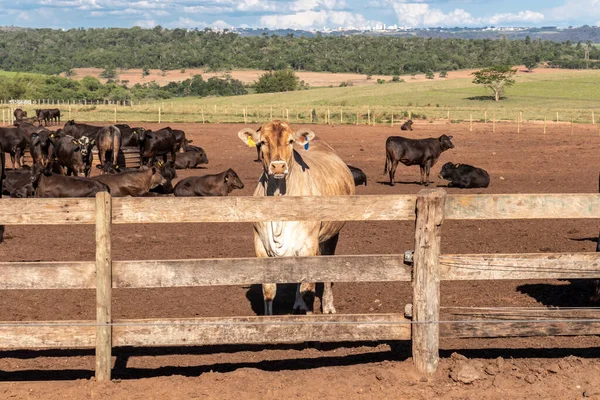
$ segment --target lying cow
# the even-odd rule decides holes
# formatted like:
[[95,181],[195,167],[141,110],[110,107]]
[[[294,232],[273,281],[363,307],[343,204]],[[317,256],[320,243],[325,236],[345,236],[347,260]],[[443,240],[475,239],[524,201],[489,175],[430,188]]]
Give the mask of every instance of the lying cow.
[[47,168],[42,167],[36,164],[33,168],[31,176],[31,181],[35,190],[36,197],[47,198],[61,198],[84,197],[95,197],[98,192],[110,192],[109,187],[105,184],[89,178],[62,175],[53,173]]
[[185,178],[178,182],[174,189],[174,195],[177,197],[204,196],[227,196],[235,189],[241,189],[245,186],[233,169],[229,169],[221,173],[214,175],[196,176]]
[[110,188],[111,196],[116,197],[132,196],[134,197],[143,196],[148,193],[152,189],[167,182],[165,178],[161,174],[159,168],[153,167],[146,170],[130,172],[126,172],[118,174],[105,174],[91,178],[106,185]]
[[141,135],[144,130],[144,128],[135,127],[133,128],[126,124],[115,124],[114,126],[120,130],[121,134],[121,147],[139,147],[139,139]]
[[171,161],[164,163],[161,161],[156,162],[156,167],[159,168],[161,175],[165,178],[166,182],[158,185],[150,190],[151,193],[165,195],[173,193],[174,189],[172,182],[177,176],[176,168],[173,162]]
[[363,185],[367,186],[367,179],[366,175],[361,169],[348,165],[347,165],[351,172],[354,180],[355,186]]
[[100,163],[97,167],[103,171],[103,173],[108,174],[111,168],[117,165],[117,159],[121,146],[121,133],[118,127],[112,126],[108,126],[99,130],[96,136],[95,142],[97,146]]
[[18,170],[14,171],[6,171],[6,178],[5,178],[2,190],[3,194],[7,195],[14,198],[24,198],[33,197],[35,192],[31,181],[31,171],[27,170]]
[[487,188],[490,182],[489,174],[483,169],[474,167],[466,164],[454,164],[448,161],[442,168],[439,175],[439,179],[444,179],[450,181],[447,187],[468,188]]
[[451,141],[452,137],[444,134],[438,138],[416,139],[410,139],[398,136],[390,136],[386,141],[386,163],[384,169],[384,174],[389,171],[390,183],[391,187],[395,185],[394,177],[399,161],[407,166],[416,165],[420,165],[421,179],[421,184],[428,186],[431,167],[435,164],[442,152],[455,147]]
[[413,125],[413,121],[412,120],[408,120],[401,126],[401,130],[406,131],[411,131],[413,130],[412,125]]
[[203,149],[195,146],[188,145],[188,150],[184,152],[177,155],[177,159],[174,165],[176,169],[182,169],[195,168],[199,165],[206,164],[208,163],[208,159]]

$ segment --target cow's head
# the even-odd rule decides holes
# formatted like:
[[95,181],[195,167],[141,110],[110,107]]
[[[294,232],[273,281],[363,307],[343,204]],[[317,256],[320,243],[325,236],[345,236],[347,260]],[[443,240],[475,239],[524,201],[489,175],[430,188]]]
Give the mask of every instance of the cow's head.
[[157,167],[153,167],[151,168],[152,172],[150,184],[150,189],[153,189],[161,185],[164,185],[168,183],[168,181],[161,173],[160,169],[156,168]]
[[255,131],[247,128],[240,131],[238,135],[243,142],[251,146],[256,145],[260,146],[261,159],[265,173],[270,176],[276,179],[282,179],[286,177],[294,160],[293,147],[294,141],[304,146],[316,136],[313,132],[307,129],[302,129],[295,132],[287,123],[280,121],[273,121],[264,125]]
[[76,141],[81,147],[81,153],[83,157],[85,157],[91,152],[92,148],[95,143],[94,139],[90,140],[87,136],[82,136],[81,138]]
[[229,194],[233,189],[241,189],[245,188],[243,183],[237,174],[234,170],[230,168],[225,173],[224,179],[224,183],[227,185]]
[[454,148],[454,146],[451,140],[453,137],[454,136],[449,136],[444,134],[439,137],[440,147],[441,145],[441,150],[443,151]]

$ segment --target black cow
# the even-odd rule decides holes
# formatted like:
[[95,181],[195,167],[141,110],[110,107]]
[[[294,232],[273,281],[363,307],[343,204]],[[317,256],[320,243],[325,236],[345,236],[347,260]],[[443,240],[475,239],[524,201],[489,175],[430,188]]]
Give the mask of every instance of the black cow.
[[135,196],[145,196],[150,190],[166,183],[166,179],[162,175],[158,168],[153,167],[147,170],[127,172],[115,174],[109,174],[101,175],[91,178],[109,186],[112,197]]
[[60,123],[61,114],[59,109],[54,108],[54,109],[35,109],[36,116],[39,121],[40,126],[42,125],[42,121],[46,123],[46,127],[50,121],[50,123],[54,122],[56,123]]
[[133,128],[126,124],[115,124],[114,126],[120,130],[121,134],[121,147],[139,147],[139,140],[140,136],[144,130],[144,128],[138,127]]
[[102,126],[95,126],[86,124],[76,123],[72,120],[69,120],[64,126],[64,131],[66,134],[78,139],[83,136],[90,138],[90,140],[95,139],[97,134],[99,130],[103,128]]
[[18,122],[22,121],[25,118],[27,118],[27,112],[23,110],[20,108],[16,108],[13,112],[15,119]]
[[161,175],[165,178],[165,182],[158,185],[150,189],[150,193],[161,194],[169,194],[173,193],[174,187],[171,181],[177,177],[177,175],[174,163],[171,160],[165,163],[161,161],[157,161],[156,166],[159,170]]
[[54,148],[54,153],[53,157],[57,160],[62,170],[63,174],[65,173],[64,168],[66,168],[66,175],[74,174],[76,176],[82,172],[86,177],[90,176],[92,163],[93,159],[92,148],[94,144],[94,139],[91,140],[85,136],[78,139],[68,135],[50,135],[50,140]]
[[399,161],[407,166],[416,165],[420,165],[421,179],[421,183],[428,187],[429,181],[429,176],[431,168],[438,159],[443,151],[454,148],[452,141],[451,143],[452,136],[448,136],[444,134],[438,138],[416,139],[410,139],[398,136],[392,136],[387,138],[386,143],[386,163],[384,169],[384,174],[389,171],[390,183],[391,187],[395,185],[394,177]]
[[108,174],[111,168],[117,165],[117,159],[121,146],[121,133],[118,127],[112,126],[108,126],[99,130],[95,142],[98,149],[98,155],[100,160],[100,164],[96,166],[103,171],[103,173]]
[[25,198],[34,196],[34,189],[31,180],[31,170],[17,170],[15,171],[7,171],[5,180],[4,181],[4,185],[2,190],[4,195],[7,195],[14,198]]
[[[0,200],[2,197],[2,193],[4,189],[3,184],[5,176],[5,156],[4,151],[2,145],[2,143],[0,143]],[[0,243],[2,243],[4,239],[4,233],[5,229],[4,225],[0,225]]]
[[227,196],[233,189],[242,189],[244,184],[232,168],[216,175],[194,176],[183,179],[176,184],[173,194],[177,197],[204,196]]
[[101,182],[88,178],[73,176],[66,176],[52,173],[49,169],[36,164],[32,170],[31,181],[35,189],[36,197],[49,198],[95,197],[98,192],[110,192],[109,187]]
[[140,136],[140,165],[148,164],[150,166],[155,164],[157,156],[163,156],[163,162],[167,162],[167,154],[171,153],[171,160],[176,162],[176,154],[179,147],[177,142],[175,133],[169,128],[156,131],[146,130]]
[[483,169],[474,167],[466,164],[454,164],[451,162],[447,162],[442,168],[438,177],[450,181],[447,187],[468,188],[487,188],[490,182],[489,174]]
[[0,128],[0,141],[5,153],[10,153],[13,171],[16,167],[21,168],[22,163],[21,158],[23,156],[25,149],[29,143],[29,138],[25,131],[19,127],[9,127],[5,128]]
[[350,170],[353,176],[355,186],[363,185],[367,186],[367,179],[366,175],[361,169],[348,165],[347,166]]
[[182,169],[195,168],[199,165],[208,163],[208,159],[206,154],[202,148],[194,146],[188,145],[186,151],[177,155],[177,159],[175,163],[175,169]]
[[413,121],[412,120],[408,120],[401,126],[401,130],[406,131],[411,131],[413,130],[412,125],[413,125]]

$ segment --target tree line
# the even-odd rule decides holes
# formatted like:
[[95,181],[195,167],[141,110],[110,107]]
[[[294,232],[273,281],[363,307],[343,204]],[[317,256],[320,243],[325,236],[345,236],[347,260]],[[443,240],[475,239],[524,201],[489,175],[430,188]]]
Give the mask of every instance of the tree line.
[[44,29],[21,29],[0,31],[0,70],[58,74],[80,67],[119,68],[149,68],[167,70],[196,67],[216,71],[242,69],[283,70],[287,69],[323,72],[397,75],[472,68],[481,68],[497,65],[520,65],[529,57],[559,67],[596,67],[597,63],[582,60],[600,60],[600,49],[590,44],[534,40],[450,39],[414,37],[327,36],[305,37],[265,35],[253,37],[243,37],[233,32],[216,32],[208,30],[165,29],[159,26],[152,29],[133,28],[81,29],[60,30]]
[[0,76],[0,99],[49,99],[66,101],[81,100],[103,101],[104,100],[119,101],[149,99],[166,99],[174,97],[197,96],[201,97],[210,96],[229,96],[246,94],[247,90],[241,81],[226,76],[222,78],[214,77],[204,80],[200,74],[181,82],[172,82],[162,87],[154,82],[133,85],[130,89],[125,85],[112,82],[102,83],[95,77],[87,76],[80,80],[75,80],[58,76],[31,75],[15,76]]

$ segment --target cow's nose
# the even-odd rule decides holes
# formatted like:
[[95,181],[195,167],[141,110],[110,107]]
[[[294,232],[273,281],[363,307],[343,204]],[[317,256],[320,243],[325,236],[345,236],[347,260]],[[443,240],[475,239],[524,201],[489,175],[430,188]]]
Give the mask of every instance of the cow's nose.
[[273,176],[277,178],[281,178],[286,174],[288,173],[288,167],[286,162],[284,161],[272,161],[270,164],[270,171]]

